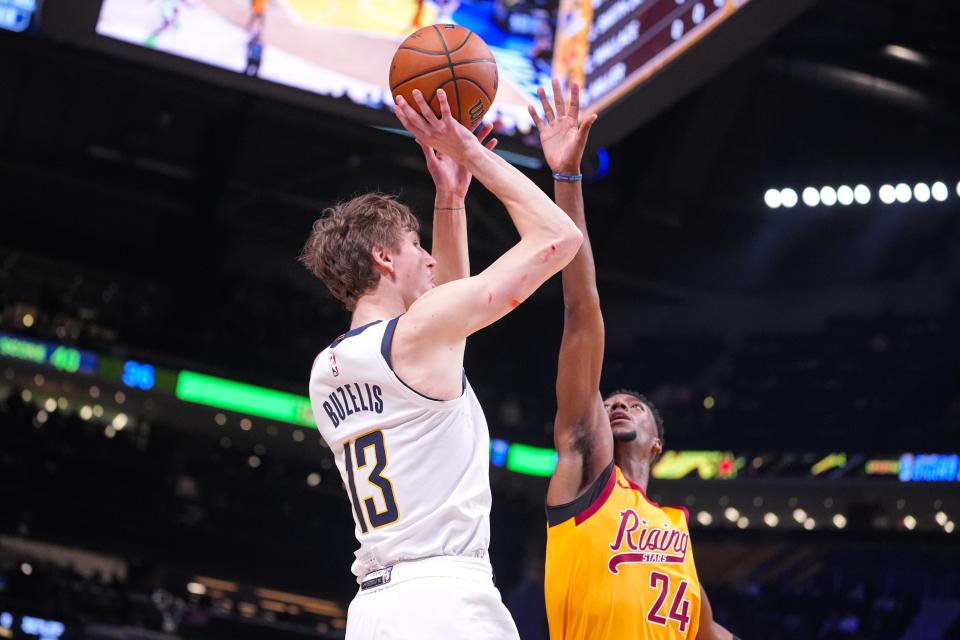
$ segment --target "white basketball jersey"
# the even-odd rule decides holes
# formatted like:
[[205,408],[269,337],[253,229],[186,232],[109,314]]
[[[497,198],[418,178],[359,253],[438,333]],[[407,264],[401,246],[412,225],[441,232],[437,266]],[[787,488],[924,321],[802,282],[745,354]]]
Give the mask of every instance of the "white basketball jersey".
[[491,496],[489,481],[489,432],[482,410],[464,375],[464,394],[449,402],[430,399],[407,387],[396,375],[391,367],[390,346],[397,320],[379,321],[349,331],[323,351],[313,366],[309,387],[312,408],[320,433],[333,452],[352,506],[356,536],[360,544],[351,570],[359,579],[375,570],[403,561],[442,555],[487,558]]

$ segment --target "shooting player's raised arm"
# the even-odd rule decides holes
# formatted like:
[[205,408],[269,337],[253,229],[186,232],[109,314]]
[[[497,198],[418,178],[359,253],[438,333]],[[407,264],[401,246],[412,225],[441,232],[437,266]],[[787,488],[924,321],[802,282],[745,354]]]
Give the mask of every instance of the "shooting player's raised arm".
[[412,364],[404,369],[411,382],[429,374],[434,381],[438,375],[445,377],[439,397],[448,398],[460,385],[463,343],[467,336],[496,321],[524,301],[542,284],[570,261],[582,242],[581,232],[556,204],[522,173],[480,143],[476,137],[453,118],[443,90],[437,92],[442,117],[435,117],[418,90],[414,94],[420,113],[398,96],[396,113],[405,127],[423,144],[454,159],[465,168],[504,204],[520,236],[520,241],[478,275],[449,282],[422,295],[399,321],[393,348],[399,359]]
[[[428,170],[434,182],[436,193],[433,215],[433,227],[431,252],[437,263],[434,270],[436,285],[470,276],[468,246],[466,206],[465,199],[472,177],[469,171],[451,157],[438,152],[420,141],[420,146],[424,153]],[[493,124],[487,124],[476,135],[482,144],[493,130]],[[498,141],[494,138],[485,142],[486,149],[494,149]]]

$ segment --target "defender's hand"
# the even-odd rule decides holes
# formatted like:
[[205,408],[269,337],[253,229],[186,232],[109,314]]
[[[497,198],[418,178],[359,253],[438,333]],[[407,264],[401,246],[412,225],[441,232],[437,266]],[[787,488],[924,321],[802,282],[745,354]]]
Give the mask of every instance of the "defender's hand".
[[585,147],[590,128],[597,119],[597,114],[588,115],[581,123],[579,119],[580,108],[579,95],[579,84],[572,82],[569,102],[565,103],[559,80],[553,78],[553,90],[556,113],[550,104],[542,86],[538,91],[545,118],[540,118],[533,105],[528,105],[528,110],[538,129],[545,158],[551,170],[558,173],[573,174],[580,173],[580,163]]

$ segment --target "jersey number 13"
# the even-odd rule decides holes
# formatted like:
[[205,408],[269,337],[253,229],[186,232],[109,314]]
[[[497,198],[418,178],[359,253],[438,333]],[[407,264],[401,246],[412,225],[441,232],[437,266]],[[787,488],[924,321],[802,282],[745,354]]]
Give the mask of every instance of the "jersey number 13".
[[[359,437],[353,441],[344,442],[345,465],[352,502],[358,523],[363,534],[368,532],[368,526],[375,529],[395,522],[400,518],[393,487],[389,479],[382,475],[387,465],[387,457],[382,430],[376,430]],[[365,498],[361,506],[353,469],[359,471],[369,464],[373,464],[373,468],[369,473],[368,482],[378,488],[383,498],[384,509],[380,512],[373,497]],[[366,519],[362,511],[366,511]]]

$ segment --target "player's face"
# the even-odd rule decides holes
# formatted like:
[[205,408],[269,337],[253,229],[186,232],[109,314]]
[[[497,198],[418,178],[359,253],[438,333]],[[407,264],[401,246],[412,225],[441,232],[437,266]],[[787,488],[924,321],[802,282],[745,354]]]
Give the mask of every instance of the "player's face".
[[411,305],[419,296],[435,286],[433,270],[436,264],[435,259],[420,244],[419,234],[411,230],[407,230],[402,233],[399,251],[394,255],[395,267],[395,274],[407,307]]
[[653,414],[645,404],[638,399],[628,394],[615,394],[606,399],[604,406],[608,414],[615,442],[642,441],[642,443],[652,443],[657,437],[656,424]]

